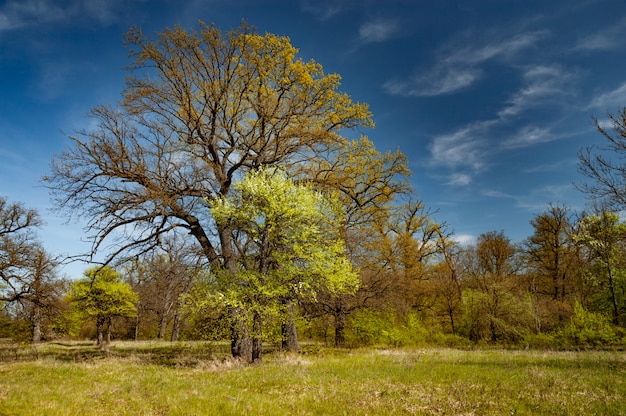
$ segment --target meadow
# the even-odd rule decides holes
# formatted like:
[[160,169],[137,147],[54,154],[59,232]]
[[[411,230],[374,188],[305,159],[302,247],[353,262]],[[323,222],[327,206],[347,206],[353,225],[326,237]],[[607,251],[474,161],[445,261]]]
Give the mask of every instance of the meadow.
[[626,353],[619,351],[553,351],[486,349],[464,350],[435,348],[415,349],[369,349],[337,350],[308,345],[301,354],[268,353],[260,365],[242,365],[229,359],[226,345],[203,343],[114,342],[106,351],[99,351],[91,343],[44,343],[36,347],[4,345],[0,357],[0,415],[361,415],[626,415]]

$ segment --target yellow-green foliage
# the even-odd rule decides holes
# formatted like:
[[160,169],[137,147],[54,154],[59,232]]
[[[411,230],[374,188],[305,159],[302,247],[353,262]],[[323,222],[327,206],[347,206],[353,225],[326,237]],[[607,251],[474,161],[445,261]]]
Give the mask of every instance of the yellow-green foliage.
[[235,229],[243,239],[239,244],[247,246],[239,264],[239,271],[233,275],[230,271],[221,273],[219,280],[222,284],[222,294],[227,302],[248,304],[266,309],[281,298],[301,298],[314,299],[320,288],[335,293],[353,293],[359,285],[358,277],[344,254],[345,246],[339,235],[341,224],[341,206],[335,197],[321,194],[305,184],[295,184],[283,171],[273,168],[264,168],[247,174],[244,179],[234,185],[235,191],[230,197],[211,201],[211,212],[219,226]]
[[587,311],[577,302],[574,308],[574,315],[566,326],[562,330],[560,334],[566,345],[587,347],[602,346],[608,346],[617,342],[618,338],[615,327],[611,323],[609,318],[601,314]]
[[78,313],[90,318],[98,319],[119,316],[136,316],[136,304],[138,297],[129,284],[122,281],[118,272],[108,267],[93,267],[84,272],[85,278],[77,281],[73,284],[68,294],[68,298],[75,308]]

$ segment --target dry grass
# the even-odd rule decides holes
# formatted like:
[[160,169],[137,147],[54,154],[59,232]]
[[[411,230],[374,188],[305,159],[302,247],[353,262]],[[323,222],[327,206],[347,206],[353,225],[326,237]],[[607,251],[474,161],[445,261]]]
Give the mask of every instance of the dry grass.
[[[79,360],[56,359],[52,354],[41,354],[39,359],[0,364],[0,415],[231,415],[254,414],[291,415],[381,415],[396,414],[419,415],[578,415],[583,414],[626,415],[626,356],[621,352],[466,351],[445,349],[397,350],[321,350],[312,354],[269,354],[261,366],[245,366],[227,357],[213,344],[151,344],[115,345],[110,356],[94,356]],[[208,348],[214,356],[209,359]]]

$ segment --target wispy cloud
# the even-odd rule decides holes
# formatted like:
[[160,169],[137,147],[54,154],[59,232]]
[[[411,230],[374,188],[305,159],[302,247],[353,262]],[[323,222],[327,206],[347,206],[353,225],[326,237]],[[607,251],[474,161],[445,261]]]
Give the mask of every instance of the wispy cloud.
[[449,185],[456,186],[466,186],[470,184],[472,180],[472,178],[469,174],[461,173],[455,173],[451,175],[450,174],[449,180],[447,184]]
[[551,184],[530,190],[526,195],[518,195],[492,190],[486,190],[482,192],[483,195],[489,197],[497,199],[509,199],[514,201],[514,206],[532,212],[538,212],[544,209],[550,203],[557,201],[564,200],[566,195],[575,190],[572,184]]
[[[500,58],[510,58],[514,56],[524,49],[532,46],[548,33],[545,31],[531,31],[533,32],[521,33],[507,38],[495,33],[485,33],[486,37],[489,39],[482,44],[463,45],[458,42],[452,43],[445,49],[450,49],[441,61],[446,64],[454,64],[458,63],[463,64],[478,65],[490,60]],[[471,38],[476,38],[471,34],[465,34]],[[495,41],[491,39],[499,39]]]
[[527,147],[539,143],[551,141],[555,139],[555,135],[548,129],[529,125],[521,128],[518,132],[508,139],[503,142],[501,146],[506,149]]
[[593,98],[587,107],[587,109],[593,109],[591,108],[601,109],[604,111],[611,108],[619,106],[623,106],[626,101],[626,82],[624,82],[615,89],[611,91],[599,94]]
[[525,85],[509,99],[506,106],[498,113],[499,117],[504,118],[517,115],[530,108],[549,102],[553,103],[562,100],[563,96],[570,94],[570,82],[576,78],[576,73],[566,71],[557,66],[538,65],[527,68],[523,75]]
[[573,50],[599,51],[614,50],[624,46],[624,39],[626,36],[626,18],[621,20],[616,24],[593,34],[588,35],[579,39]]
[[[516,127],[513,134],[507,132],[508,137],[497,141],[495,137],[502,137],[503,131],[508,131],[529,112],[543,106],[550,106],[552,112],[559,108],[568,106],[568,99],[574,89],[572,85],[577,76],[576,71],[567,71],[558,66],[537,65],[524,67],[522,76],[523,82],[520,88],[513,93],[501,110],[496,112],[494,118],[471,123],[450,133],[439,135],[433,139],[430,147],[432,163],[438,166],[444,166],[453,170],[470,168],[470,172],[453,173],[447,185],[469,184],[472,179],[471,175],[480,172],[488,166],[490,159],[495,153],[510,149],[527,147],[563,138],[563,134],[555,134],[550,127],[533,124],[528,124]],[[483,56],[489,56],[486,52]]]
[[481,171],[485,166],[485,157],[487,153],[486,148],[487,142],[485,141],[484,132],[494,123],[491,121],[481,121],[469,125],[452,133],[448,134],[440,135],[434,138],[430,146],[432,161],[435,165],[448,167],[454,169],[459,167],[472,169],[474,171]]
[[[476,36],[465,36],[463,41],[452,42],[439,52],[440,56],[434,66],[427,71],[419,72],[406,80],[400,80],[396,79],[385,82],[383,86],[389,94],[411,96],[434,96],[454,93],[469,87],[481,78],[484,72],[481,66],[488,61],[497,59],[506,60],[512,58],[523,50],[536,44],[546,33],[544,30],[519,34],[499,41],[490,40],[466,45],[466,38],[476,39]],[[501,38],[501,36],[488,36],[488,38]]]
[[344,7],[341,1],[332,1],[310,0],[303,0],[301,3],[301,9],[305,12],[312,14],[318,19],[324,21],[329,19],[333,17],[343,11]]
[[29,25],[43,23],[59,21],[64,19],[65,15],[64,11],[54,3],[43,0],[25,0],[21,1],[9,1],[0,6],[0,31],[6,31],[18,29]]
[[122,4],[119,0],[95,0],[85,1],[77,0],[66,2],[43,0],[9,0],[0,6],[0,32],[20,29],[36,25],[74,22],[78,19],[97,22],[101,24],[108,24],[115,21],[117,8]]
[[386,81],[383,86],[391,95],[417,96],[435,96],[447,94],[459,91],[471,85],[482,76],[482,70],[475,68],[468,68],[444,67],[438,71],[434,71],[422,74],[417,74],[412,78],[404,81],[396,80]]
[[398,33],[399,25],[395,20],[385,19],[379,19],[366,22],[359,27],[359,38],[363,43],[382,42],[394,37]]

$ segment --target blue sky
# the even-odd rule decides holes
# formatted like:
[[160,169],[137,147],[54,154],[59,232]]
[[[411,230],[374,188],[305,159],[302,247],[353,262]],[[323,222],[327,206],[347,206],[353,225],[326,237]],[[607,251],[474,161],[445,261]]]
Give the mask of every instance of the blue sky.
[[[339,73],[343,77],[342,89],[356,101],[369,102],[377,128],[364,131],[382,151],[400,148],[409,158],[415,191],[463,241],[470,241],[481,233],[501,230],[514,241],[521,241],[533,232],[528,222],[551,203],[562,203],[577,211],[585,206],[585,198],[572,184],[581,180],[576,171],[578,149],[602,141],[592,125],[592,115],[602,120],[626,104],[626,2],[619,0],[438,0],[299,0],[289,1],[213,0],[170,1],[110,0],[9,0],[0,3],[0,195],[39,210],[47,222],[39,234],[51,252],[73,254],[86,248],[80,223],[68,223],[51,212],[48,193],[38,182],[48,171],[50,159],[69,144],[64,134],[90,126],[85,114],[94,105],[119,101],[128,60],[122,38],[131,25],[138,25],[148,34],[176,25],[195,28],[199,19],[225,29],[236,27],[244,18],[260,31],[289,36],[304,60],[316,59],[326,71]],[[67,274],[81,273],[83,265],[66,267]]]

